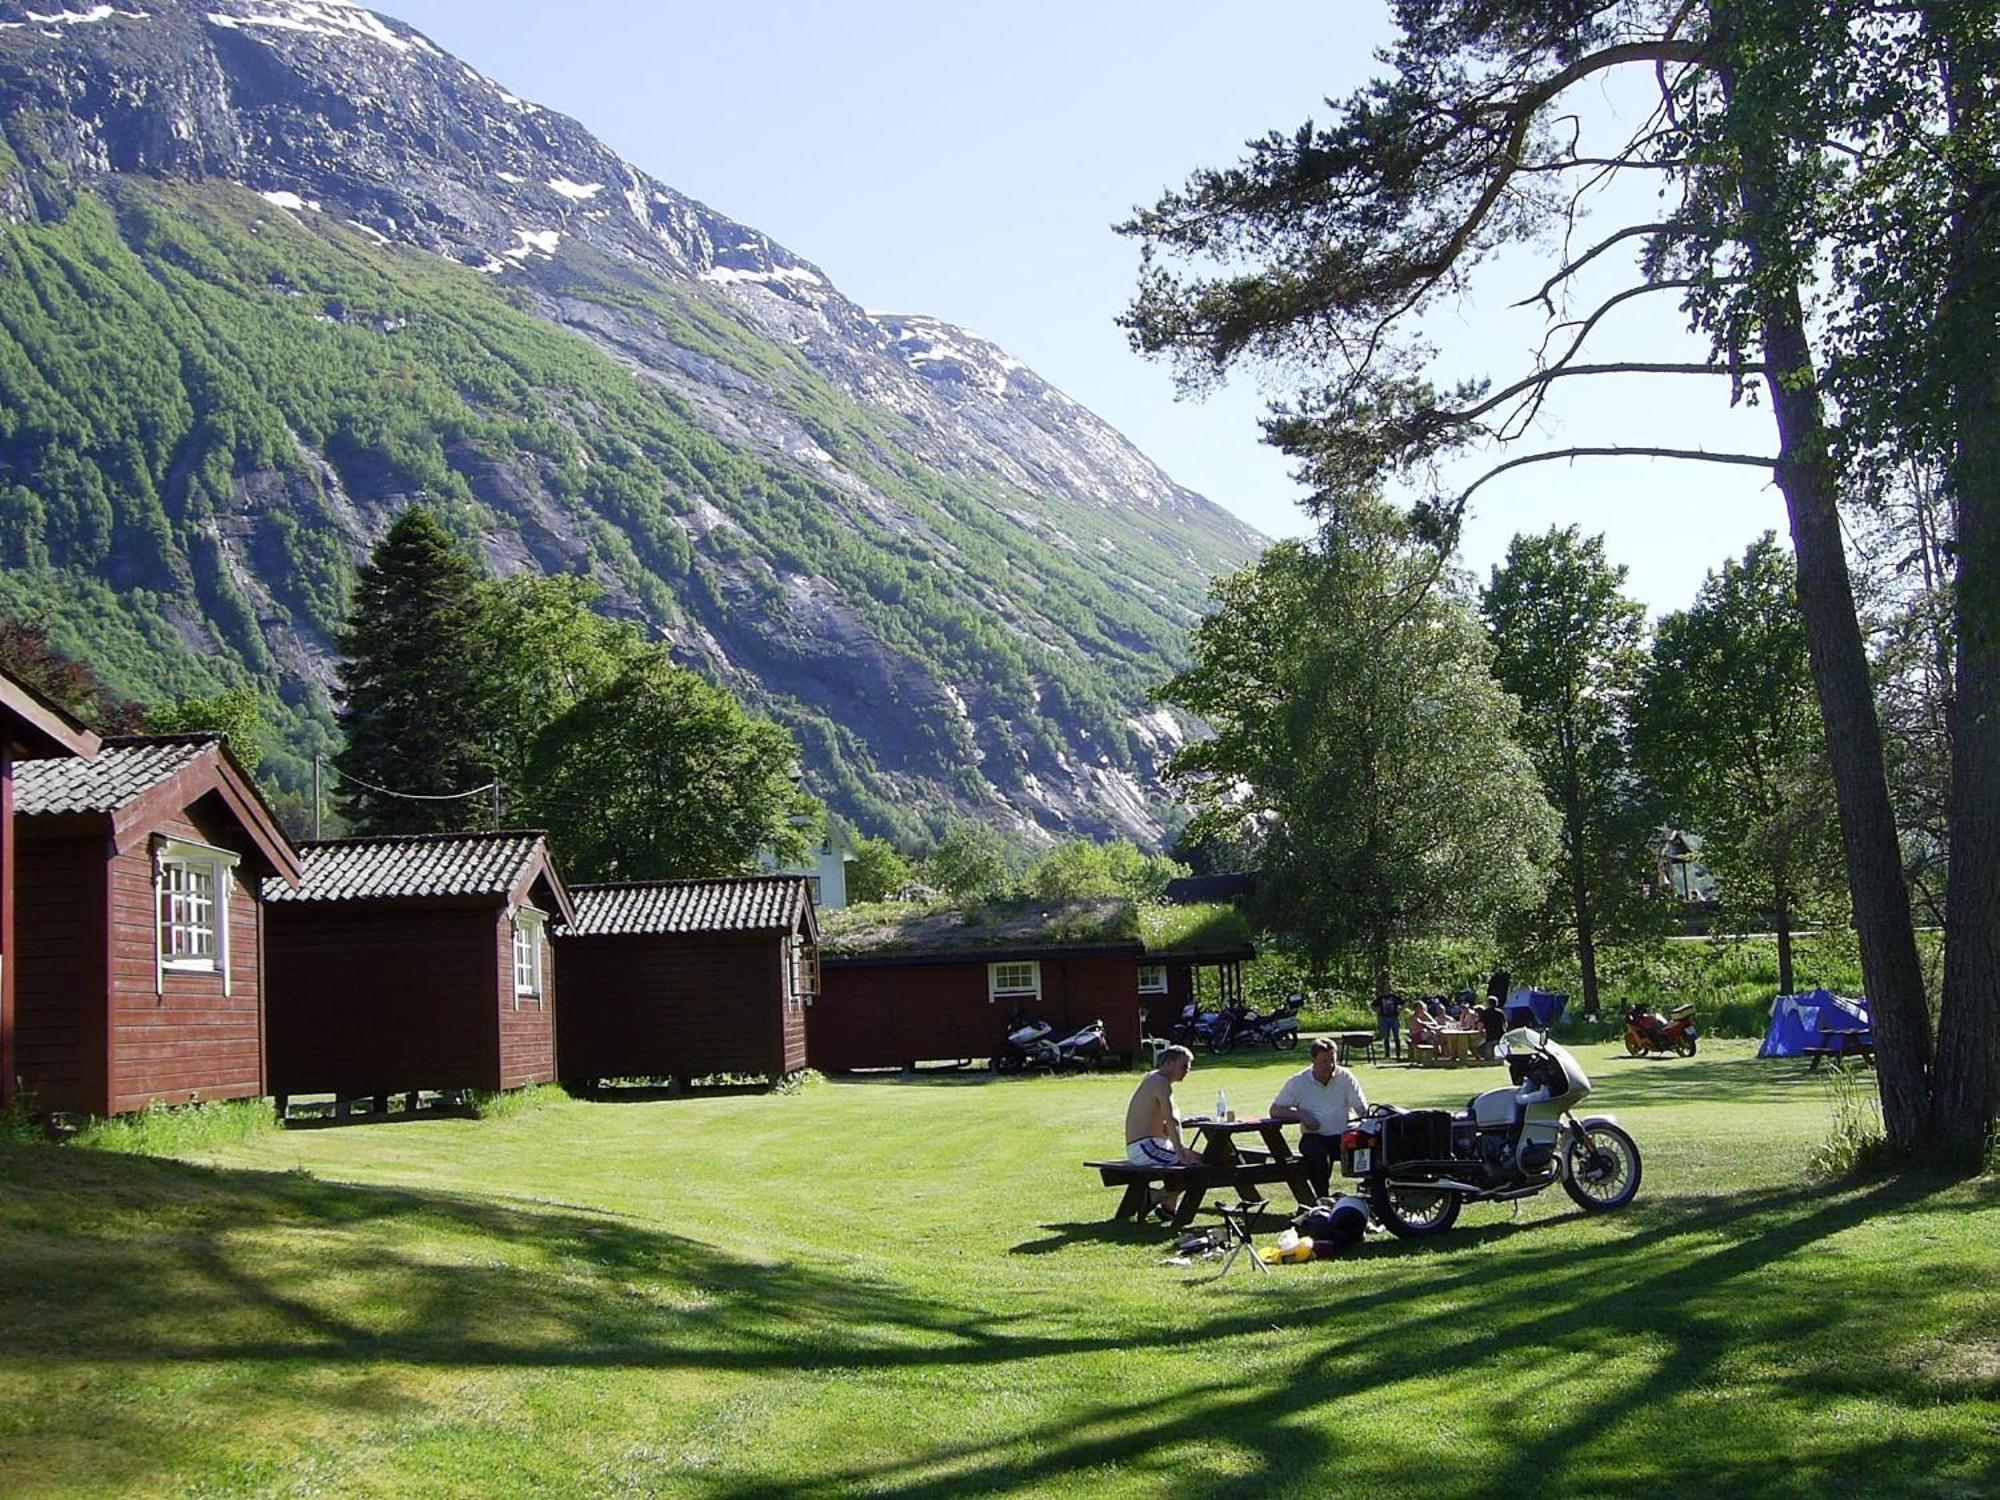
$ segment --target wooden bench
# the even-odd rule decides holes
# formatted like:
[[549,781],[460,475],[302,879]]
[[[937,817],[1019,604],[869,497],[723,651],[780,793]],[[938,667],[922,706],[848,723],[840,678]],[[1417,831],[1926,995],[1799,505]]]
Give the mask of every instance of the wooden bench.
[[1104,1186],[1125,1188],[1113,1220],[1142,1220],[1148,1211],[1152,1186],[1181,1194],[1171,1223],[1183,1228],[1193,1219],[1209,1190],[1232,1188],[1243,1203],[1260,1199],[1256,1187],[1275,1182],[1287,1184],[1302,1205],[1314,1201],[1299,1158],[1281,1162],[1262,1157],[1230,1165],[1195,1164],[1176,1167],[1138,1166],[1126,1160],[1085,1162],[1087,1168],[1098,1171]]

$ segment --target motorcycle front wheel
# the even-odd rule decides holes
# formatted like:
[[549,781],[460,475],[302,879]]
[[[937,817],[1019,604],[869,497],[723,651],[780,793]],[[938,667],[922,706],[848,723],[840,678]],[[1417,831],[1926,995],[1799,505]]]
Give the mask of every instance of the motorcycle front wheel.
[[1376,1219],[1400,1238],[1422,1238],[1445,1233],[1456,1223],[1462,1205],[1458,1195],[1417,1184],[1396,1184],[1378,1176],[1370,1183],[1369,1198]]
[[1210,1037],[1207,1042],[1207,1050],[1213,1055],[1224,1055],[1234,1050],[1237,1039],[1232,1031],[1225,1030]]
[[1603,1212],[1622,1208],[1631,1202],[1640,1185],[1643,1164],[1635,1141],[1619,1127],[1602,1123],[1590,1126],[1570,1139],[1563,1185],[1567,1193],[1586,1212]]
[[1274,1047],[1279,1050],[1288,1051],[1295,1050],[1299,1043],[1299,1034],[1295,1031],[1288,1031],[1279,1034],[1274,1040]]
[[1645,1044],[1628,1032],[1625,1038],[1625,1045],[1629,1055],[1633,1057],[1638,1057],[1644,1054],[1648,1049]]

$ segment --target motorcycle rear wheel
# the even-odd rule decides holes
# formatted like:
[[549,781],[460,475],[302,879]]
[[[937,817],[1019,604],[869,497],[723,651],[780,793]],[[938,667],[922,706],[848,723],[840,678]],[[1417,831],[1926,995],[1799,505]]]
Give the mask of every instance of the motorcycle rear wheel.
[[1587,1127],[1579,1136],[1573,1137],[1568,1148],[1563,1185],[1570,1198],[1588,1213],[1606,1212],[1627,1206],[1636,1194],[1642,1178],[1642,1162],[1638,1147],[1629,1135],[1618,1126],[1602,1123]]
[[1394,1184],[1378,1176],[1370,1182],[1369,1199],[1376,1218],[1399,1238],[1424,1238],[1444,1233],[1456,1223],[1462,1205],[1461,1199],[1455,1194],[1412,1184]]

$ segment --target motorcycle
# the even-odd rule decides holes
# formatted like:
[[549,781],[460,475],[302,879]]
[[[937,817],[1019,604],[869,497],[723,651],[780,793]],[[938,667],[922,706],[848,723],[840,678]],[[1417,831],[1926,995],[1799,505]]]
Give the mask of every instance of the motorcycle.
[[1018,1011],[1008,1022],[1003,1041],[989,1061],[990,1070],[997,1074],[1009,1074],[1042,1067],[1054,1072],[1066,1068],[1095,1068],[1110,1056],[1103,1021],[1096,1020],[1065,1037],[1057,1038],[1049,1021]]
[[1627,1025],[1624,1040],[1628,1054],[1634,1057],[1670,1052],[1683,1057],[1696,1055],[1698,1032],[1694,1017],[1695,1008],[1691,1002],[1677,1006],[1665,1017],[1636,1005],[1626,1008]]
[[1277,1050],[1289,1051],[1297,1047],[1299,1040],[1298,1014],[1302,1004],[1302,997],[1295,996],[1266,1015],[1239,1005],[1230,1007],[1220,1014],[1217,1025],[1206,1039],[1208,1049],[1215,1054],[1226,1054],[1238,1046],[1270,1045]]
[[1576,1058],[1542,1032],[1521,1028],[1508,1032],[1494,1048],[1510,1070],[1513,1085],[1477,1093],[1460,1112],[1376,1106],[1342,1133],[1341,1173],[1359,1179],[1377,1220],[1401,1238],[1421,1238],[1449,1231],[1466,1203],[1506,1201],[1532,1196],[1558,1184],[1585,1212],[1606,1212],[1629,1205],[1639,1188],[1643,1166],[1637,1145],[1610,1114],[1578,1118],[1572,1111],[1592,1090]]
[[1221,1013],[1201,1010],[1196,1002],[1191,1000],[1183,1008],[1178,1019],[1169,1032],[1169,1041],[1192,1048],[1204,1044],[1218,1022]]

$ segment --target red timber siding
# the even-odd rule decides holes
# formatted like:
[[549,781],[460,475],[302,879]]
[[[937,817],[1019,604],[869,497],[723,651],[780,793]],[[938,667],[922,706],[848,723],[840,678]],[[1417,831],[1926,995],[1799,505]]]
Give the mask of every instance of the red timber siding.
[[499,1015],[512,1000],[511,961],[505,972],[505,996],[495,946],[508,924],[502,911],[491,905],[437,907],[273,902],[268,911],[269,1043],[270,1092],[277,1094],[333,1093],[345,1097],[424,1090],[502,1088]]
[[546,923],[540,937],[543,984],[540,998],[516,995],[513,961],[513,921],[502,911],[497,921],[499,1019],[498,1024],[500,1085],[504,1090],[554,1081],[556,1074],[556,978],[554,957]]
[[806,1066],[807,1006],[786,999],[787,938],[763,934],[627,934],[564,938],[557,944],[563,971],[563,1008],[559,1043],[562,1075],[574,1079],[672,1076],[685,1079],[724,1073],[781,1075]]
[[[169,971],[160,979],[156,969],[156,914],[151,839],[136,842],[108,865],[111,934],[111,1113],[138,1110],[155,1101],[176,1105],[198,1099],[251,1097],[264,1093],[261,909],[254,863],[240,868],[229,898],[230,981],[226,995],[222,973]],[[149,833],[242,851],[240,838],[231,838],[219,827],[179,818],[159,822]]]
[[83,838],[22,841],[17,848],[16,952],[8,954],[8,967],[16,970],[16,1071],[36,1110],[104,1114],[108,1111],[107,986],[105,866],[108,842],[104,835]]
[[[991,1056],[1014,1004],[988,1000],[988,957],[973,961],[945,963],[829,962],[824,969],[823,993],[813,1010],[809,1050],[812,1065],[825,1072]],[[1139,1044],[1136,956],[1041,959],[1042,999],[1024,1008],[1049,1020],[1060,1036],[1101,1018],[1111,1052],[1132,1056]]]
[[[19,943],[24,964],[17,1000],[17,1068],[40,1109],[114,1115],[161,1103],[256,1096],[264,1092],[261,905],[253,866],[233,882],[229,900],[230,982],[227,995],[221,973],[157,970],[152,845],[150,836],[113,855],[104,834],[30,839],[19,848]],[[237,838],[206,820],[165,820],[149,833],[243,851]]]
[[17,1071],[15,1059],[15,907],[14,890],[15,842],[13,830],[13,751],[4,734],[0,734],[0,1109],[10,1105]]

